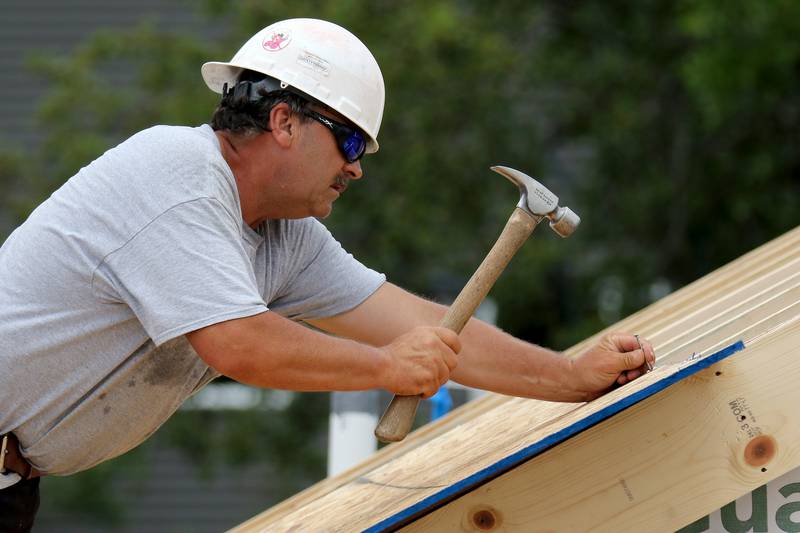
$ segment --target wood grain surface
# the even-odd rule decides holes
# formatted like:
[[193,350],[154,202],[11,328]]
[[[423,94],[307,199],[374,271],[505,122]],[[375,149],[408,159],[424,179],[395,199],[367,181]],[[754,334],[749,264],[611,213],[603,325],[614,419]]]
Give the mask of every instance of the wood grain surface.
[[[787,383],[797,380],[795,363],[797,359],[800,276],[800,229],[795,229],[607,329],[637,333],[653,341],[658,359],[656,371],[589,404],[562,404],[491,395],[465,406],[439,421],[413,433],[403,442],[386,447],[363,464],[315,486],[244,523],[232,531],[355,531],[368,529],[469,478],[553,434],[637,393],[732,343],[743,339],[747,349],[694,376],[683,380],[567,440],[407,526],[410,531],[550,531],[625,530],[641,522],[647,532],[682,526],[800,464],[793,427],[800,428],[781,402],[797,402]],[[767,466],[742,466],[743,451],[749,443],[731,424],[730,402],[742,396],[758,420],[760,433],[773,438],[777,449]],[[601,332],[566,351],[571,355],[579,353],[594,342]],[[647,522],[660,504],[658,520]],[[591,523],[584,520],[590,515],[598,518]],[[762,451],[762,442],[750,447]]]
[[401,530],[408,533],[449,531],[560,532],[672,532],[800,465],[800,386],[800,322],[796,321],[776,333],[753,342],[745,350],[645,400],[420,519]]

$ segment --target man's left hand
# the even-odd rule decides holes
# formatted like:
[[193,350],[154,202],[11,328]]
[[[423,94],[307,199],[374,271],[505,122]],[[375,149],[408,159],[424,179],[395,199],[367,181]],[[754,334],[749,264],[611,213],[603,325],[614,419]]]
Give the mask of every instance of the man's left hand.
[[655,354],[651,343],[645,339],[631,334],[617,332],[606,334],[599,343],[571,361],[571,369],[572,383],[577,393],[585,397],[586,401],[594,399],[602,395],[615,385],[623,385],[647,373],[647,366],[645,358],[651,365],[655,365]]

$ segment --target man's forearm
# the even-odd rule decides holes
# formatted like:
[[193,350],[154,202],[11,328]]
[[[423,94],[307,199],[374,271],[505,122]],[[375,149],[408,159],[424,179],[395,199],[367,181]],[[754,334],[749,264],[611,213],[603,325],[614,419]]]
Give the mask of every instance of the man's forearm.
[[556,401],[579,401],[583,397],[568,386],[571,365],[569,359],[557,352],[518,339],[490,325],[473,318],[468,323],[461,334],[463,347],[459,357],[459,365],[451,375],[452,379],[464,385],[490,390],[504,394]]
[[[609,333],[602,337],[595,346],[574,358],[517,339],[486,323],[471,319],[460,335],[462,348],[450,378],[466,385],[511,395],[558,401],[588,401],[601,395],[614,384],[622,385],[644,373],[645,356],[651,364],[656,359],[649,341],[624,333]],[[320,328],[339,335],[377,346],[386,344],[417,326],[439,324],[446,311],[446,307],[418,297],[387,282],[368,299],[356,308],[343,314],[313,322]]]
[[381,349],[351,340],[334,337],[307,328],[270,312],[222,323],[190,333],[187,337],[201,357],[211,366],[224,375],[243,383],[264,387],[305,391],[340,390],[364,390],[383,386],[382,377],[386,372],[387,354]]
[[[579,401],[584,397],[568,387],[570,361],[558,353],[520,340],[495,327],[472,318],[461,333],[462,349],[458,356],[458,364],[450,378],[465,385],[511,395],[561,401]],[[415,295],[388,283],[358,308],[339,316],[315,322],[320,328],[374,345],[383,345],[415,326],[439,324],[448,308]]]

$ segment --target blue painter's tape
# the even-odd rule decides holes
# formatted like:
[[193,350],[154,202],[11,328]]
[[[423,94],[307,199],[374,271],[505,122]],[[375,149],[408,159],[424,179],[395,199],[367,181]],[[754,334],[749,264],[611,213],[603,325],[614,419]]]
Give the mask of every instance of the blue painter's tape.
[[504,473],[574,435],[663,390],[671,385],[744,349],[745,345],[743,341],[739,341],[707,357],[703,358],[652,384],[643,389],[597,411],[571,425],[536,442],[466,478],[453,484],[409,507],[364,530],[368,533],[375,533],[389,531],[402,526],[415,517],[435,508]]

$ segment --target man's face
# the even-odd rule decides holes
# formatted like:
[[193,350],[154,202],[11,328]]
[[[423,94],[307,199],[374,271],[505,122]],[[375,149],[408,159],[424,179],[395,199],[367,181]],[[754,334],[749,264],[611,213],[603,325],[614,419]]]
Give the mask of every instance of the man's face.
[[[294,183],[300,204],[306,208],[309,216],[324,218],[330,214],[334,202],[346,189],[351,179],[359,179],[363,176],[360,160],[350,163],[345,159],[331,130],[316,119],[299,120],[301,133],[299,141],[299,162]],[[331,111],[311,107],[311,109],[320,115],[341,123],[349,125],[347,120]]]

